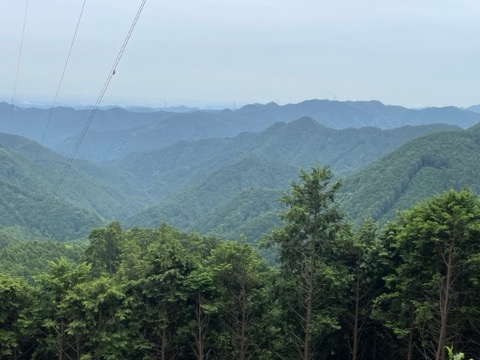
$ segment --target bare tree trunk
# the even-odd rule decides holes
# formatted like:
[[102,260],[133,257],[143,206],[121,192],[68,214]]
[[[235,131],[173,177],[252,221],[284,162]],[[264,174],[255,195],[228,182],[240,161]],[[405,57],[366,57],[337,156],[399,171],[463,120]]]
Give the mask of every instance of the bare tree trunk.
[[243,287],[241,297],[242,302],[241,307],[241,311],[240,334],[240,355],[239,353],[240,360],[245,360],[246,358],[247,338],[246,340],[247,313],[246,309],[248,305],[247,304],[247,298],[245,289]]
[[77,360],[80,360],[81,356],[80,343],[80,335],[78,334],[76,334],[76,351],[77,357],[76,355]]
[[435,360],[445,360],[445,353],[446,337],[447,323],[449,308],[449,300],[451,283],[452,279],[453,265],[453,244],[449,250],[447,262],[447,272],[444,281],[441,281],[439,285],[440,315],[440,326],[437,346]]
[[310,290],[309,289],[307,296],[306,308],[305,327],[304,343],[303,360],[309,360],[310,358],[310,345],[311,335],[310,331],[312,318],[312,295]]
[[164,328],[162,329],[161,342],[161,360],[166,360],[166,348],[167,344],[166,337],[166,328]]
[[411,305],[409,306],[410,318],[409,323],[410,331],[408,336],[407,355],[407,360],[412,360],[413,350],[413,331],[411,330],[413,321],[414,312],[413,305]]
[[58,352],[59,360],[63,360],[64,350],[64,319],[62,318],[60,325],[60,331],[58,337]]
[[310,360],[311,354],[311,329],[313,317],[313,288],[314,284],[313,278],[315,271],[313,268],[314,264],[313,256],[309,259],[308,270],[307,287],[306,291],[305,308],[305,319],[304,332],[305,330],[303,345],[303,360]]
[[205,349],[206,329],[207,315],[203,313],[202,306],[203,300],[202,296],[200,292],[198,292],[197,297],[196,311],[196,315],[197,329],[195,337],[196,343],[196,348],[195,352],[198,360],[203,360],[205,356]]
[[360,290],[360,272],[359,265],[357,262],[356,273],[355,296],[354,322],[353,327],[352,342],[352,360],[356,360],[357,358],[358,349],[359,329],[358,325],[359,321],[359,312]]

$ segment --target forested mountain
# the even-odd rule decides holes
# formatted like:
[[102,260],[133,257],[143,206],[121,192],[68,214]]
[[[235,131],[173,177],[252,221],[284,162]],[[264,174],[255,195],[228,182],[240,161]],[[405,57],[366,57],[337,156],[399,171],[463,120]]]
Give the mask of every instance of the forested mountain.
[[[236,110],[210,111],[206,110],[179,113],[170,111],[132,112],[116,108],[97,111],[77,153],[77,157],[94,161],[114,160],[133,152],[143,152],[166,147],[182,140],[189,141],[222,137],[233,137],[242,132],[259,132],[278,122],[289,122],[304,117],[310,117],[319,123],[333,129],[359,128],[371,125],[383,129],[390,129],[407,125],[423,125],[437,123],[451,124],[466,128],[480,121],[480,115],[470,111],[452,107],[415,110],[401,107],[385,105],[377,101],[361,102],[343,102],[323,100],[311,100],[296,104],[291,104],[280,106],[274,103],[263,105],[258,104],[248,105]],[[44,139],[44,145],[66,156],[71,154],[90,115],[91,110],[76,110],[69,108],[56,108],[52,113]],[[50,113],[50,109],[20,108],[13,109],[9,104],[0,103],[0,129],[38,141],[42,140]]]
[[45,148],[41,148],[37,143],[15,135],[0,134],[0,204],[2,215],[0,219],[0,227],[21,226],[35,237],[50,237],[57,240],[71,239],[83,236],[93,227],[103,224],[105,219],[120,218],[131,215],[140,209],[145,198],[144,194],[140,192],[134,178],[115,169],[103,167],[82,161],[75,162],[71,165],[59,187],[57,186],[68,160]]
[[[0,138],[2,149],[2,205],[7,215],[2,218],[2,226],[20,225],[37,237],[51,237],[57,239],[70,239],[83,235],[93,226],[97,226],[106,220],[118,219],[128,226],[157,226],[162,220],[180,228],[238,238],[243,232],[251,242],[278,221],[276,217],[279,205],[276,200],[300,168],[317,163],[331,166],[339,176],[347,175],[413,138],[435,131],[460,129],[449,125],[407,126],[398,129],[386,130],[371,128],[336,130],[328,128],[306,117],[289,123],[278,123],[259,133],[243,133],[233,138],[208,139],[191,142],[182,141],[160,150],[131,155],[108,166],[102,166],[84,161],[74,161],[55,194],[53,193],[68,160],[33,142],[17,136],[2,134]],[[227,209],[236,211],[227,214]]]
[[[257,217],[264,216],[263,212],[278,208],[277,201],[282,189],[287,189],[290,180],[296,176],[298,169],[293,166],[272,160],[271,161],[256,157],[245,157],[211,174],[194,185],[190,186],[168,196],[163,200],[125,221],[125,225],[130,227],[135,225],[153,227],[157,226],[161,220],[180,228],[208,232],[225,226],[231,233],[235,229],[236,238],[240,235],[239,226],[249,230],[247,235],[253,235],[251,221],[258,222]],[[219,213],[225,216],[236,217],[234,224],[212,223],[212,220],[204,222],[204,218],[219,219]],[[236,208],[235,213],[229,214],[222,213],[226,207],[231,209]],[[253,203],[244,210],[245,202],[250,199]],[[254,193],[265,191],[263,196],[255,197]],[[236,216],[240,212],[244,212],[242,216]],[[273,192],[274,196],[267,196]],[[234,202],[234,206],[228,204]],[[223,231],[221,235],[227,235]],[[250,236],[248,240],[254,240]]]
[[[304,167],[318,161],[334,168],[340,175],[350,173],[380,156],[414,138],[434,131],[453,130],[460,128],[443,124],[437,124],[422,126],[407,126],[390,130],[383,130],[371,127],[339,130],[328,128],[309,118],[303,118],[287,123],[277,123],[259,133],[243,133],[233,138],[213,139],[191,142],[180,142],[164,149],[129,155],[114,165],[128,171],[138,178],[149,183],[166,181],[172,178],[182,182],[189,172],[197,178],[203,174],[207,174],[237,160],[243,156],[255,156],[284,162],[297,167]],[[179,171],[179,175],[172,175],[171,171]]]
[[423,125],[435,123],[444,123],[456,125],[465,128],[471,126],[479,121],[478,116],[468,111],[454,107],[415,109],[410,109],[399,106],[385,105],[378,101],[350,101],[308,100],[297,104],[289,104],[282,106],[272,103],[264,105],[259,104],[247,105],[232,114],[232,118],[255,122],[258,115],[264,123],[269,119],[272,123],[280,121],[286,122],[303,117],[310,117],[324,125],[336,129],[356,128],[372,126],[384,129],[396,128],[406,125]]
[[[61,241],[66,237],[78,237],[83,235],[93,226],[98,226],[103,223],[98,216],[82,207],[49,196],[53,190],[48,182],[49,175],[46,169],[31,163],[28,159],[0,146],[0,210],[2,214],[0,218],[0,227],[7,227],[15,225],[19,225],[38,236],[51,236]],[[50,177],[54,182],[54,177]]]
[[394,217],[395,211],[408,208],[416,202],[444,191],[450,188],[458,190],[469,188],[479,195],[480,191],[480,126],[476,125],[470,129],[462,131],[433,133],[411,141],[363,168],[355,174],[346,178],[340,197],[344,209],[348,211],[352,219],[360,219],[370,216],[374,219],[381,222]]
[[[129,156],[118,165],[123,169],[127,170],[147,183],[152,194],[162,200],[124,222],[128,226],[157,226],[160,220],[186,230],[212,232],[223,236],[244,233],[250,241],[259,237],[259,229],[268,228],[267,222],[275,218],[280,205],[273,194],[280,195],[288,186],[289,181],[295,178],[299,168],[310,166],[315,163],[328,164],[341,176],[352,173],[357,169],[411,139],[433,131],[457,128],[446,125],[435,125],[384,130],[371,128],[336,130],[327,128],[308,118],[303,118],[289,123],[278,123],[260,133],[244,133],[232,139],[211,139],[191,143],[183,142],[158,151]],[[265,213],[254,215],[258,210],[248,214],[253,208],[265,209]],[[213,223],[212,219],[227,219],[228,224]],[[225,214],[225,208],[238,210],[231,214]],[[264,190],[269,196],[254,196]]]

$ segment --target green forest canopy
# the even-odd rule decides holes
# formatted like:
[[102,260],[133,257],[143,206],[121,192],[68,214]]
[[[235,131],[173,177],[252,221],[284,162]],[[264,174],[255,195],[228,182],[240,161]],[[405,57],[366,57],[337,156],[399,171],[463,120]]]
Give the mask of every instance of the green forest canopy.
[[[274,265],[265,261],[252,246],[244,242],[227,242],[215,237],[182,232],[164,224],[156,228],[134,228],[124,231],[118,222],[90,231],[88,244],[83,248],[77,244],[47,245],[53,258],[46,269],[33,265],[36,256],[20,256],[29,249],[11,238],[1,242],[1,261],[20,261],[39,272],[26,274],[21,267],[0,266],[0,357],[7,359],[66,359],[248,359],[361,359],[447,359],[446,345],[471,357],[480,353],[477,343],[480,299],[480,199],[468,190],[450,190],[422,202],[399,214],[381,229],[370,219],[354,230],[340,210],[336,197],[340,185],[329,168],[313,167],[310,172],[302,171],[299,179],[282,199],[287,208],[282,214],[283,223],[262,241],[277,255]],[[13,248],[19,257],[9,260]]]

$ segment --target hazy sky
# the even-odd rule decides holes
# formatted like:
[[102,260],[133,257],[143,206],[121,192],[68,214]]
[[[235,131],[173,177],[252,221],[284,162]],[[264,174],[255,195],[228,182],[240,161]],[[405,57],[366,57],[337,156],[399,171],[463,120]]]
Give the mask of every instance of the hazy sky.
[[[480,0],[405,0],[399,1],[367,0],[148,0],[104,99],[104,103],[164,105],[201,105],[236,106],[256,102],[296,103],[308,99],[367,100],[376,99],[386,103],[412,107],[452,105],[467,106],[480,103]],[[137,0],[88,0],[60,93],[59,102],[95,103],[141,2]],[[22,56],[19,69],[16,96],[17,101],[52,102],[56,92],[83,0],[29,0]],[[0,0],[0,99],[11,101],[13,96],[25,7],[25,0]]]

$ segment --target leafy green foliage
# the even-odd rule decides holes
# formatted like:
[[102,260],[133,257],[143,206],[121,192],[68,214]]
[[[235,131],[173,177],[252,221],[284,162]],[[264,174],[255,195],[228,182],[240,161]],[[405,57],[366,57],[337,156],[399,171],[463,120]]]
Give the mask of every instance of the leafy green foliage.
[[14,359],[23,355],[28,341],[22,336],[20,319],[25,308],[29,305],[31,288],[21,279],[13,277],[3,273],[0,269],[0,358],[10,358]]
[[[383,320],[401,337],[405,336],[409,339],[408,352],[412,354],[413,349],[422,349],[424,353],[438,360],[445,359],[445,347],[448,341],[472,354],[479,352],[471,338],[470,320],[478,316],[477,306],[480,299],[478,277],[480,246],[478,239],[480,235],[480,204],[477,197],[465,190],[460,192],[449,190],[441,195],[419,204],[400,214],[397,220],[388,224],[384,233],[391,248],[392,272],[386,279],[390,291],[379,297],[379,309],[388,309]],[[413,331],[415,336],[408,337]]]
[[340,186],[340,181],[332,182],[333,174],[330,168],[313,167],[310,173],[301,170],[299,183],[292,182],[290,192],[281,199],[289,207],[281,216],[285,222],[284,226],[273,231],[269,238],[270,242],[278,247],[280,270],[280,279],[278,287],[280,305],[284,309],[283,324],[285,338],[290,339],[289,350],[284,356],[293,357],[296,352],[298,357],[305,360],[315,357],[315,353],[320,351],[316,344],[323,338],[339,328],[339,318],[342,311],[341,305],[345,297],[348,281],[348,275],[341,256],[344,245],[342,235],[348,234],[348,227],[343,221],[334,198]]
[[[155,228],[134,228],[124,231],[117,221],[92,231],[81,263],[77,257],[82,253],[80,244],[21,241],[22,228],[12,228],[6,231],[0,261],[11,260],[3,269],[19,274],[21,263],[40,274],[28,274],[35,281],[30,284],[0,270],[0,333],[2,358],[149,359],[246,359],[251,357],[263,360],[281,358],[323,359],[336,358],[367,359],[426,358],[445,359],[448,354],[443,346],[453,344],[455,351],[470,358],[477,353],[480,288],[480,246],[477,240],[480,235],[480,200],[471,192],[450,190],[400,214],[377,235],[375,222],[368,220],[353,232],[334,200],[340,186],[329,169],[317,167],[301,174],[300,179],[282,199],[288,208],[281,214],[284,223],[268,237],[278,255],[278,267],[272,267],[246,242],[223,242],[215,237],[183,232],[165,224]],[[35,263],[36,253],[46,257],[72,251],[72,261],[64,258],[49,263],[45,270]]]

